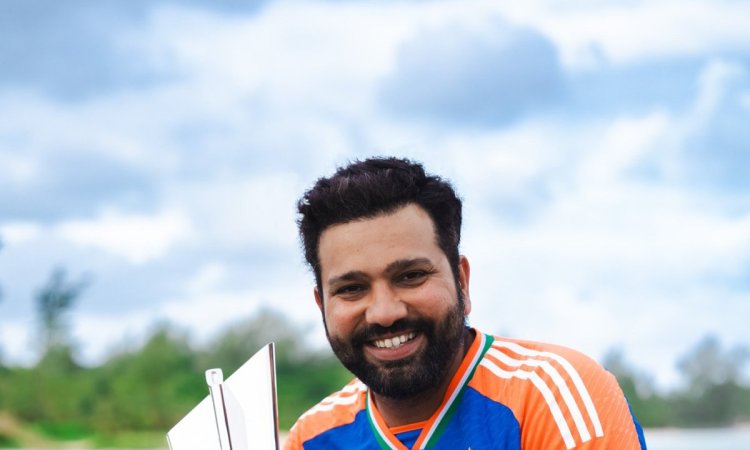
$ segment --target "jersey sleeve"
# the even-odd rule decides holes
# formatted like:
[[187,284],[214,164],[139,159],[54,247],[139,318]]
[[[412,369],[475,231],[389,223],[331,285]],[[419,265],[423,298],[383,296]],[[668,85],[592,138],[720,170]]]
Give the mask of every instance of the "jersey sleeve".
[[569,349],[558,348],[551,352],[547,361],[552,370],[537,372],[541,381],[537,383],[538,387],[547,386],[549,390],[543,393],[536,389],[534,413],[529,414],[527,423],[522,426],[522,449],[527,450],[557,449],[596,450],[614,449],[623,450],[646,450],[642,443],[642,435],[615,377],[590,358]]
[[366,385],[355,379],[341,390],[330,395],[302,415],[291,428],[284,445],[284,450],[302,450],[306,447],[320,448],[320,444],[311,444],[311,440],[315,439],[335,428],[345,428],[345,426],[353,423],[357,415],[365,406]]
[[585,450],[613,449],[632,450],[646,450],[641,445],[641,438],[642,432],[632,413],[623,393],[614,376],[592,361],[588,361],[581,369],[583,381],[590,394],[593,408],[599,419],[600,426],[594,426],[591,433],[591,439],[574,448]]
[[563,347],[524,341],[496,339],[481,365],[483,384],[481,388],[497,401],[510,408],[518,421],[522,450],[602,450],[606,449],[629,450],[645,450],[642,433],[615,378],[595,361],[579,352]]
[[283,450],[303,450],[303,448],[298,431],[297,427],[292,427],[287,436],[283,446]]

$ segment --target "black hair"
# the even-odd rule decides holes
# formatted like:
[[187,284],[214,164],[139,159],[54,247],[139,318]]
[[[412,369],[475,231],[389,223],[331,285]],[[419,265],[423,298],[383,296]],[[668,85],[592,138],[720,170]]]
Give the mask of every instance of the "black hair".
[[421,164],[410,160],[390,157],[373,157],[341,167],[330,177],[318,179],[314,186],[305,193],[298,203],[298,225],[306,260],[313,270],[317,286],[322,296],[322,285],[319,255],[319,239],[324,230],[333,225],[374,217],[392,212],[409,204],[416,204],[427,212],[434,224],[437,243],[448,259],[454,278],[458,279],[459,251],[462,215],[462,203],[451,184],[437,176],[427,174]]

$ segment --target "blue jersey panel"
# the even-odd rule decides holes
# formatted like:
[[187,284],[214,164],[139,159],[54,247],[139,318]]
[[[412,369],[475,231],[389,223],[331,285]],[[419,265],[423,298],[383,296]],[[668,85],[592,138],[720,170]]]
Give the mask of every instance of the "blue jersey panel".
[[639,443],[642,450],[647,450],[645,438],[643,430],[640,424],[633,413],[632,409],[628,403],[628,407],[632,416],[638,437]]
[[[520,450],[520,427],[511,410],[505,406],[489,399],[471,388],[467,388],[464,392],[459,406],[434,448],[438,450]],[[352,423],[331,429],[304,443],[304,450],[333,450],[337,449],[356,450],[380,450],[364,409],[358,413]]]
[[434,448],[441,450],[467,450],[520,450],[520,426],[511,410],[507,407],[484,396],[469,386],[464,392],[458,409]]
[[421,433],[422,429],[421,428],[413,430],[396,434],[396,436],[403,445],[408,448],[412,448],[414,444],[415,444]]
[[362,410],[355,416],[355,420],[349,424],[330,429],[303,444],[304,450],[379,450],[380,449],[370,425],[366,410]]

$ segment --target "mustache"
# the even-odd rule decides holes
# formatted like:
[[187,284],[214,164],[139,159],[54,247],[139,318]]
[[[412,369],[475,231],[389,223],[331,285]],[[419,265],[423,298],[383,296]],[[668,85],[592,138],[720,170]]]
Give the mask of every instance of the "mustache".
[[376,324],[368,325],[352,333],[351,341],[354,346],[362,346],[368,342],[390,334],[397,334],[406,330],[413,331],[419,331],[429,335],[433,329],[433,325],[429,320],[418,318],[407,318],[401,319],[386,327]]

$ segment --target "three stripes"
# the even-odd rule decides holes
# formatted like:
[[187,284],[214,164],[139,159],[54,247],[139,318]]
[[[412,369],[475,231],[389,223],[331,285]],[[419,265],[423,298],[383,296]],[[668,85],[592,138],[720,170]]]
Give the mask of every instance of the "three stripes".
[[[555,353],[533,350],[512,342],[496,340],[480,364],[502,379],[511,379],[515,378],[531,382],[543,397],[552,415],[565,444],[568,449],[575,448],[577,444],[592,440],[588,423],[592,427],[595,436],[600,437],[604,435],[602,426],[590,395],[579,374],[569,361]],[[566,411],[568,417],[571,417],[576,431],[574,435],[566,419]],[[558,401],[557,393],[563,402]],[[580,399],[583,409],[576,398]],[[544,378],[540,372],[546,374]]]

